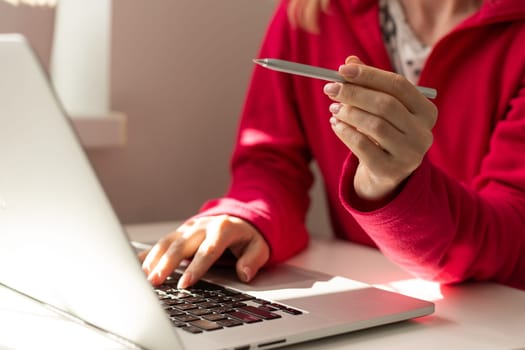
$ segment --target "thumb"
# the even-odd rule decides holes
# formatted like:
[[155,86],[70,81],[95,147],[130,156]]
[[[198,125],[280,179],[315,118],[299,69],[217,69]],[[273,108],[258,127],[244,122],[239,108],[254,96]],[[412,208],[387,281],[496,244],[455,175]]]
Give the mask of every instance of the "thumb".
[[247,245],[242,254],[238,259],[236,264],[236,268],[237,274],[240,280],[244,282],[248,282],[252,280],[255,276],[261,267],[268,261],[269,257],[269,248],[265,240],[259,237],[259,238],[253,240]]

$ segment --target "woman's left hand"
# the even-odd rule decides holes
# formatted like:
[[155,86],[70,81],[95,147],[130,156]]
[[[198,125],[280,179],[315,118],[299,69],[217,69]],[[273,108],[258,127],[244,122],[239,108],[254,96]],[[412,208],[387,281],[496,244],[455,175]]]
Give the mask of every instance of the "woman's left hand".
[[334,132],[360,161],[354,179],[354,185],[357,196],[368,201],[382,201],[391,197],[399,186],[421,163],[433,140],[432,129],[436,122],[438,112],[436,106],[427,99],[415,86],[402,76],[365,65],[356,56],[350,56],[338,70],[348,83],[327,83],[323,90],[335,103],[331,104],[330,109],[332,116],[330,120]]

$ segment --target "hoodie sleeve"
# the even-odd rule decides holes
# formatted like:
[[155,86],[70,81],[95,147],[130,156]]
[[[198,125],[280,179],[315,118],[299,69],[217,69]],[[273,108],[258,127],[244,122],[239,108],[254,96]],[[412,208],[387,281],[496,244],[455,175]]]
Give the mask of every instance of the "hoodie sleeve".
[[[428,159],[412,174],[397,197],[385,206],[375,211],[363,212],[356,209],[357,198],[353,186],[353,179],[358,160],[351,155],[347,160],[340,185],[340,197],[344,205],[385,254],[395,262],[420,277],[446,283],[452,283],[468,280],[492,280],[525,289],[525,84],[522,84],[521,91],[512,101],[505,119],[499,122],[493,133],[488,154],[484,158],[479,174],[468,184],[461,183],[445,174]],[[469,146],[462,150],[468,152]]]
[[[271,252],[270,263],[284,260],[304,248],[308,241],[308,234],[304,223],[309,203],[308,191],[314,181],[309,167],[311,156],[297,112],[295,104],[293,85],[288,75],[275,72],[259,67],[255,67],[243,110],[231,163],[232,180],[229,189],[224,197],[206,202],[198,216],[228,214],[247,220],[261,232],[269,244]],[[287,57],[290,47],[286,33],[291,32],[286,13],[286,2],[281,2],[270,25],[258,57]]]

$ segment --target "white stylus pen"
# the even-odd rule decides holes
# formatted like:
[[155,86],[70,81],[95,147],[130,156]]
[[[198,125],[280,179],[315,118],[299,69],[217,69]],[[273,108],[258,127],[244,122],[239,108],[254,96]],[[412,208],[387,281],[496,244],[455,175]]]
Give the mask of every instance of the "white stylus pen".
[[[261,59],[253,59],[253,62],[269,69],[282,72],[330,81],[337,82],[347,82],[337,71],[289,61],[279,59],[265,58]],[[426,87],[416,86],[416,87],[425,97],[432,99],[437,96],[437,92],[435,89]]]

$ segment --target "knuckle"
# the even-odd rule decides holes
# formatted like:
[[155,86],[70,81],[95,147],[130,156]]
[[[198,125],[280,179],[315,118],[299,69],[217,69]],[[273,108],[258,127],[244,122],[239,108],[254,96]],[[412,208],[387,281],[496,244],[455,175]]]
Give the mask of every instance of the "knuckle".
[[387,136],[388,130],[389,128],[386,121],[384,119],[380,118],[370,118],[369,123],[369,127],[370,133],[376,137],[377,138],[382,138],[386,136]]
[[212,216],[207,224],[207,227],[212,227],[218,230],[224,229],[225,227],[228,223],[228,215],[220,215]]
[[214,245],[201,245],[195,254],[192,263],[196,269],[201,270],[207,270],[215,262],[219,259],[223,252],[222,250],[218,249],[218,247]]
[[393,96],[386,94],[379,94],[377,95],[376,95],[373,102],[372,102],[376,109],[376,113],[381,116],[383,116],[387,115],[391,113],[397,109],[398,102],[397,101]]
[[340,92],[339,96],[341,101],[349,101],[353,100],[356,96],[358,92],[358,86],[353,84],[342,84],[343,86]]
[[351,140],[352,148],[356,150],[361,152],[365,150],[369,144],[370,141],[366,136],[359,132],[354,132],[352,133],[351,134]]
[[217,244],[213,243],[209,243],[211,244],[202,245],[199,247],[198,254],[199,256],[214,260],[219,257],[222,253]]
[[392,90],[393,91],[405,91],[407,87],[407,84],[410,84],[407,79],[403,76],[398,74],[392,73],[390,76],[390,82]]
[[160,247],[167,248],[171,244],[172,238],[168,236],[163,236],[165,237],[160,238],[157,243],[156,245]]
[[180,236],[171,241],[171,243],[166,253],[171,256],[176,255],[181,255],[184,250],[185,245],[186,247],[186,241],[187,240]]

